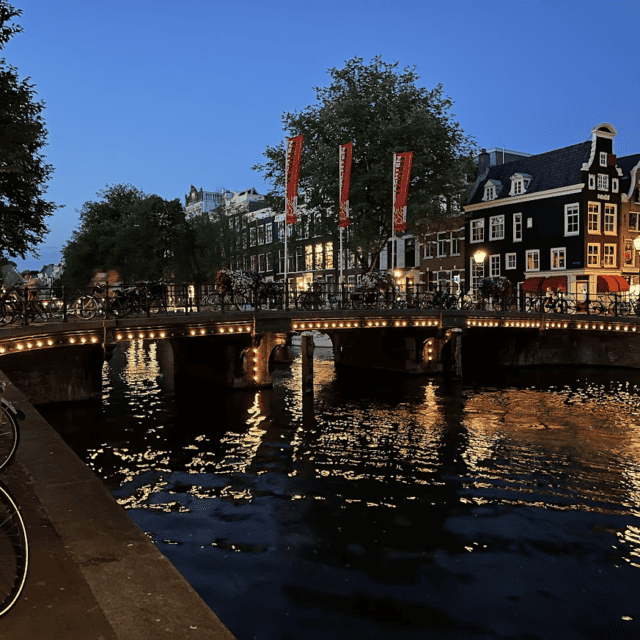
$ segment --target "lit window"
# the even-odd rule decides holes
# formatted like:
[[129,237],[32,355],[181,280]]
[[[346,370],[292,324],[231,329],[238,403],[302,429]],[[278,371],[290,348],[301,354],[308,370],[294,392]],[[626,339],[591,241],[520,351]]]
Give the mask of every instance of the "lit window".
[[616,235],[616,205],[612,204],[605,204],[604,219],[604,233],[608,235]]
[[566,269],[566,248],[551,248],[551,269],[555,270]]
[[528,250],[526,253],[526,265],[527,263],[526,271],[539,271],[540,269],[539,250]]
[[600,234],[600,203],[592,202],[588,202],[588,232],[592,234]]

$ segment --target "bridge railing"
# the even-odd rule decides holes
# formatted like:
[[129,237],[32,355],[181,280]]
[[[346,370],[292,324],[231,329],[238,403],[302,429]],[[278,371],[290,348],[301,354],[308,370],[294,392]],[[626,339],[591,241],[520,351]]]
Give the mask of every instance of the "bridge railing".
[[222,291],[214,285],[174,284],[158,282],[111,285],[107,283],[85,288],[58,287],[4,288],[0,291],[0,325],[13,323],[25,325],[34,322],[86,320],[96,317],[116,318],[178,314],[183,315],[198,313],[227,313],[251,310],[292,309],[311,312],[334,309],[410,309],[473,310],[502,312],[549,313],[623,316],[640,315],[640,300],[620,291],[595,295],[556,292],[522,292],[506,297],[475,298],[461,291],[453,293],[447,289],[420,284],[368,289],[354,283],[315,282],[300,286],[288,286],[283,283],[262,281],[247,289],[235,291]]

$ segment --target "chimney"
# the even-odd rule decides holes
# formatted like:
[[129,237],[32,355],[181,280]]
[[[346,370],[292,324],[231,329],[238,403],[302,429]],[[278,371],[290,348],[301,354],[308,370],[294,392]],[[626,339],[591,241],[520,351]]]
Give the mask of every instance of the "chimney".
[[481,174],[490,166],[490,155],[484,147],[478,156],[478,173]]

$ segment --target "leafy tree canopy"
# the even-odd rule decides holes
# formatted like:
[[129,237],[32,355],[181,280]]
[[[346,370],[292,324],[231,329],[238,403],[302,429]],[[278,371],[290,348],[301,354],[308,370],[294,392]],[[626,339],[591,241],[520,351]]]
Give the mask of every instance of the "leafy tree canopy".
[[[55,204],[45,201],[46,181],[54,169],[45,163],[41,151],[45,144],[47,132],[41,114],[45,103],[33,101],[35,93],[28,79],[20,80],[16,68],[8,65],[3,57],[0,61],[0,259],[7,256],[25,258],[29,250],[38,256],[33,247],[42,242],[48,230],[43,220],[57,208]],[[0,0],[0,50],[4,47],[13,35],[22,31],[21,27],[10,21],[23,12]]]
[[132,185],[118,184],[98,192],[99,200],[85,202],[80,212],[80,224],[63,250],[65,265],[63,282],[78,286],[86,286],[96,269],[116,269],[124,281],[147,280],[157,280],[181,268],[184,251],[176,250],[183,246],[186,233],[186,225],[182,205],[178,199],[168,201],[156,195],[147,195]]
[[[353,141],[350,199],[351,224],[347,244],[357,255],[365,272],[372,268],[391,233],[393,174],[393,154],[408,151],[414,152],[407,212],[407,232],[421,235],[451,212],[451,204],[459,202],[466,190],[474,147],[472,140],[464,134],[450,112],[453,102],[443,95],[442,84],[431,90],[416,86],[415,67],[397,71],[398,63],[387,64],[377,55],[369,65],[364,65],[362,57],[349,60],[342,69],[330,68],[332,83],[326,88],[315,88],[317,103],[297,112],[283,114],[282,120],[287,137],[304,135],[299,188],[307,207],[327,211],[327,231],[337,236],[339,188],[338,148],[342,144]],[[283,141],[263,152],[268,161],[253,167],[274,185],[268,201],[280,211],[284,211],[285,165],[285,146]]]

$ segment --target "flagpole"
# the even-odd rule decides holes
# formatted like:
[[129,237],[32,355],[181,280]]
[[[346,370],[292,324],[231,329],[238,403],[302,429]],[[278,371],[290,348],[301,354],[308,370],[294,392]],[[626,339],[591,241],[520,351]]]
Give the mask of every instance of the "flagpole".
[[394,153],[393,158],[393,183],[392,206],[392,213],[391,236],[391,259],[389,267],[389,271],[393,273],[395,258],[395,239],[394,234],[395,212],[396,181],[397,180],[396,163],[396,153]]
[[285,143],[285,195],[284,236],[284,281],[285,293],[288,302],[288,244],[287,245],[288,229],[287,213],[288,203],[287,189],[288,179],[288,137]]

